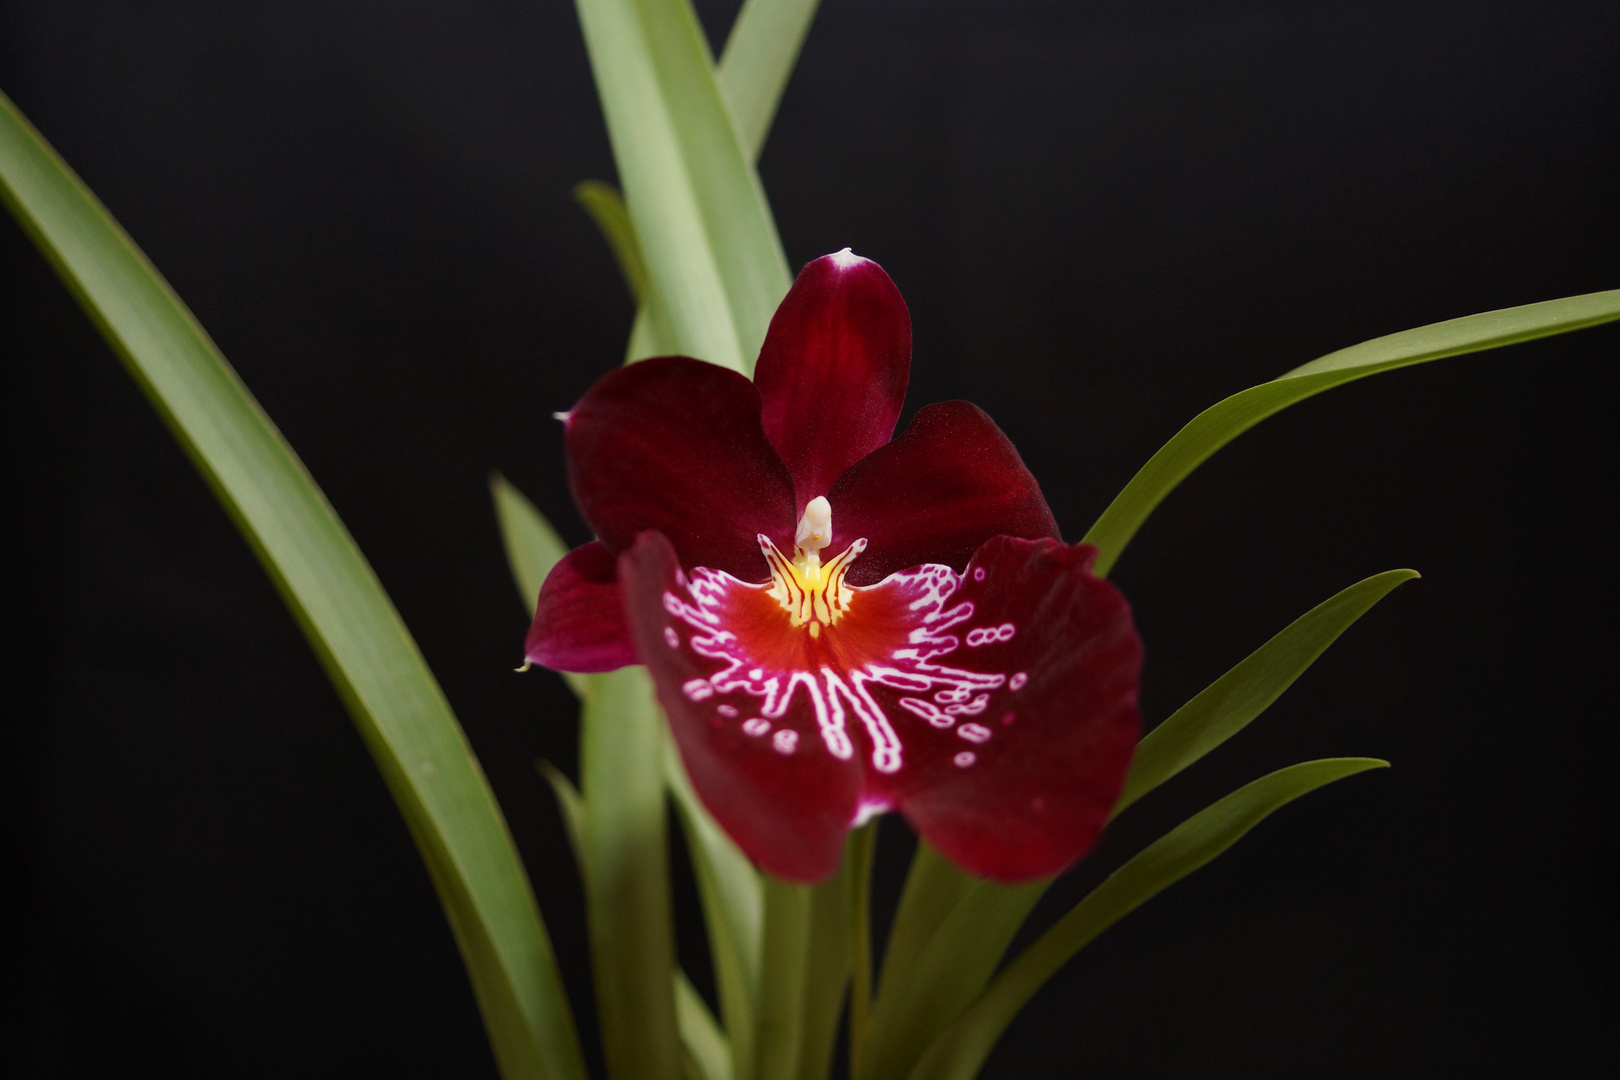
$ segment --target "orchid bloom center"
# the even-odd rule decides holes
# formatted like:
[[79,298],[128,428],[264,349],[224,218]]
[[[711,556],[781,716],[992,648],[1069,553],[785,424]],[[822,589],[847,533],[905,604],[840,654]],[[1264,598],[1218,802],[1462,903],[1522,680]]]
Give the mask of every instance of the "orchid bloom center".
[[762,534],[757,537],[771,573],[772,584],[768,592],[788,615],[793,628],[806,628],[812,638],[819,637],[823,627],[834,626],[848,608],[853,597],[852,589],[844,583],[848,567],[865,548],[867,541],[860,538],[825,565],[819,554],[832,540],[831,509],[826,497],[818,496],[808,503],[796,530],[794,556],[790,559],[783,555],[771,540]]

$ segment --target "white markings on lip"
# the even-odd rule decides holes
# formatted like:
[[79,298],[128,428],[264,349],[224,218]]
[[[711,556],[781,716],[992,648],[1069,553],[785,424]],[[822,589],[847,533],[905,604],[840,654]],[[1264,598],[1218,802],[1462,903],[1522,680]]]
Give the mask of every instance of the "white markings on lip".
[[[832,757],[850,761],[856,752],[849,726],[853,712],[869,742],[872,768],[893,775],[903,766],[903,744],[887,713],[888,701],[940,731],[956,728],[961,739],[977,744],[991,739],[992,731],[979,722],[958,725],[958,719],[986,714],[994,691],[1010,685],[1006,674],[945,666],[939,660],[966,645],[975,646],[1012,640],[1016,630],[1012,623],[976,628],[963,635],[956,629],[975,615],[973,601],[953,601],[964,579],[948,566],[929,564],[888,577],[879,586],[853,587],[856,592],[897,589],[901,610],[910,613],[898,639],[860,665],[844,668],[818,663],[819,671],[769,662],[727,618],[743,590],[765,590],[767,585],[747,583],[716,569],[698,568],[677,578],[690,592],[690,598],[666,590],[664,609],[696,632],[685,643],[695,654],[721,663],[709,677],[683,683],[683,690],[692,701],[743,692],[758,698],[758,714],[741,725],[745,733],[756,738],[773,731],[802,692],[798,707],[814,716],[815,730],[801,722],[798,730],[776,727],[771,745],[786,755],[796,751],[802,731],[816,730]],[[881,706],[873,693],[874,686],[897,692]],[[721,716],[734,717],[731,706],[715,707]]]
[[1010,690],[1015,692],[1022,689],[1027,683],[1028,679],[1027,673],[1023,672],[1018,672],[1013,675],[1010,680],[1008,685]]
[[928,701],[915,698],[903,697],[896,700],[899,706],[926,720],[935,727],[948,728],[954,724],[954,717],[950,716]]
[[1009,641],[1013,638],[1016,629],[1013,623],[1004,623],[999,626],[977,628],[969,631],[966,637],[966,644],[970,647],[979,647],[985,645]]
[[666,626],[663,631],[664,638],[668,646],[673,649],[678,648],[680,644],[680,639],[678,634],[674,628],[670,626]]
[[974,764],[976,760],[976,755],[970,751],[964,751],[955,755],[953,759],[955,765],[961,768],[967,768]]
[[739,715],[739,711],[733,706],[728,704],[722,704],[717,707],[717,712],[722,716],[729,719],[734,719]]

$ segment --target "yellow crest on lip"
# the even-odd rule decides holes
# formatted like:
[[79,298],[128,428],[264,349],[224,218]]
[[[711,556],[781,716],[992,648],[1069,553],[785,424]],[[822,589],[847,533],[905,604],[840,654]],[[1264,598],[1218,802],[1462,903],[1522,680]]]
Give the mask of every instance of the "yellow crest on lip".
[[819,552],[831,541],[831,515],[828,500],[819,496],[809,502],[796,531],[794,558],[785,557],[768,536],[759,536],[762,551],[770,568],[773,584],[767,592],[788,613],[792,627],[808,627],[811,637],[819,637],[822,626],[833,626],[849,606],[854,591],[844,583],[848,567],[865,548],[867,541],[860,538],[828,563],[822,564]]

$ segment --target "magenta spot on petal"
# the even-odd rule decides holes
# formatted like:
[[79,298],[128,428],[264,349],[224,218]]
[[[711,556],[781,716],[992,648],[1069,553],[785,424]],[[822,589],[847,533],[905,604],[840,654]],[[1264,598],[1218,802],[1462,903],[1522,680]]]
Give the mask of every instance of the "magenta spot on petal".
[[683,693],[691,700],[697,702],[705,700],[713,695],[714,687],[705,679],[693,679],[682,685]]
[[678,648],[680,643],[679,636],[673,627],[665,626],[663,633],[664,639],[670,648]]
[[1017,691],[1027,684],[1028,678],[1027,673],[1023,672],[1018,672],[1012,676],[1009,682],[1009,689],[1013,691]]
[[717,707],[717,711],[720,715],[729,719],[738,717],[739,713],[735,707],[728,704],[722,704]]
[[977,723],[969,723],[960,726],[957,730],[958,736],[971,742],[980,743],[988,741],[992,735],[991,730]]
[[983,567],[976,567],[974,570],[974,580],[977,582],[981,582],[985,580],[986,572]]
[[758,717],[743,721],[742,730],[750,736],[762,736],[770,730],[771,726],[769,721]]
[[955,755],[953,760],[956,765],[961,768],[966,768],[974,764],[976,760],[976,755],[970,751],[964,751]]
[[778,752],[785,755],[792,754],[796,747],[798,740],[797,732],[787,729],[777,730],[772,739],[773,748]]
[[1000,722],[1003,726],[1010,726],[1016,721],[1016,714],[1012,712],[1008,712],[1001,717]]

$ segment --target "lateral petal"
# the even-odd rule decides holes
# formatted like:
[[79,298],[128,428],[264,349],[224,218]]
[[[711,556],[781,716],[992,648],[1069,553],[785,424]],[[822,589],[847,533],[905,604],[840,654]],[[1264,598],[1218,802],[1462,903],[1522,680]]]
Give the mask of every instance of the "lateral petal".
[[748,378],[726,368],[685,357],[654,358],[614,370],[598,381],[564,417],[569,480],[577,506],[610,554],[626,551],[640,531],[661,531],[673,545],[683,565],[719,568],[746,580],[760,580],[766,572],[755,538],[759,532],[790,545],[795,521],[792,477],[760,427],[760,395]]
[[844,250],[807,263],[773,317],[754,374],[763,402],[763,428],[793,475],[798,513],[811,498],[827,494],[836,478],[861,458],[890,441],[901,410],[908,381],[911,352],[911,329],[908,309],[892,281],[877,263]]
[[534,619],[525,640],[525,659],[555,670],[583,673],[608,672],[637,662],[625,617],[615,558],[595,540],[572,551],[556,563],[541,587]]
[[1026,539],[1059,538],[1058,528],[1037,484],[1014,447],[989,416],[969,402],[953,401],[928,406],[918,412],[901,437],[866,456],[838,478],[829,494],[835,548],[862,536],[870,541],[867,555],[850,570],[850,584],[869,585],[899,570],[928,563],[944,564],[960,572],[981,545],[998,534]]

